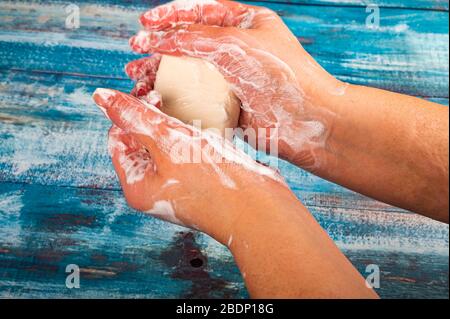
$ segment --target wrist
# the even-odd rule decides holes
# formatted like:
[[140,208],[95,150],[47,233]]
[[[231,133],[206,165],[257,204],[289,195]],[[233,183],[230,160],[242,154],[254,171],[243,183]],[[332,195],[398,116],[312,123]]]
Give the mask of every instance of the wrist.
[[250,239],[249,234],[256,235],[253,237],[262,239],[260,236],[270,228],[274,226],[274,221],[287,220],[292,212],[296,213],[303,210],[303,206],[293,192],[285,185],[278,184],[276,185],[267,185],[270,187],[262,187],[245,196],[240,214],[236,215],[229,229],[226,238],[222,243],[231,249],[236,246],[232,244],[238,241],[242,242]]
[[[326,155],[329,149],[329,141],[332,136],[336,122],[341,113],[339,109],[346,97],[347,92],[351,86],[347,83],[341,81],[335,78],[323,70],[318,76],[316,73],[316,80],[310,82],[306,85],[301,86],[304,91],[304,103],[296,108],[301,110],[295,113],[289,126],[288,130],[290,134],[284,137],[285,141],[280,138],[279,149],[279,153],[280,157],[298,166],[315,173],[320,171],[322,166],[326,165]],[[279,130],[283,130],[282,126]]]
[[224,245],[230,247],[231,243],[238,238],[241,238],[243,232],[253,231],[255,228],[259,228],[263,225],[267,225],[274,214],[280,214],[289,207],[296,207],[301,206],[300,202],[288,187],[284,184],[270,180],[261,183],[260,179],[255,179],[253,183],[252,181],[247,182],[245,187],[240,187],[239,193],[230,195],[227,200],[216,206],[217,211],[214,217],[209,219],[209,225],[204,230],[208,235]]
[[293,60],[291,66],[296,77],[299,86],[303,92],[305,99],[315,104],[323,104],[324,97],[329,96],[339,96],[345,93],[345,90],[348,84],[336,78],[323,68],[320,64],[315,61],[315,59],[300,46],[297,54],[295,54],[295,63]]

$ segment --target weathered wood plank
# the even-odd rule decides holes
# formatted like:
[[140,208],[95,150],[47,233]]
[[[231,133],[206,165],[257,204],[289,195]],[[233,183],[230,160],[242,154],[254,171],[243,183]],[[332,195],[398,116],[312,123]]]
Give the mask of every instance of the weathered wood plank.
[[106,136],[110,123],[97,111],[90,96],[96,87],[113,87],[126,91],[130,88],[132,82],[94,78],[64,77],[53,74],[28,74],[20,72],[2,73],[2,80],[0,86],[1,139],[0,156],[1,167],[0,171],[1,179],[9,181],[77,186],[107,188],[118,187],[106,150]]
[[[414,9],[435,10],[448,11],[449,7],[449,0],[410,0],[406,1],[402,0],[369,0],[371,1],[363,0],[270,0],[260,1],[248,0],[240,2],[248,3],[259,2],[268,5],[272,3],[280,3],[300,5],[327,6],[346,6],[344,7],[352,6],[365,7],[369,4],[378,6],[381,8],[393,8]],[[170,2],[167,0],[135,0],[131,1],[123,0],[80,0],[76,3],[82,3],[107,4],[143,9],[155,6],[163,3]],[[60,1],[64,3],[70,3],[66,1]]]
[[[131,81],[49,74],[12,71],[0,71],[0,135],[1,139],[0,156],[0,181],[36,183],[50,185],[119,189],[106,147],[106,133],[110,123],[97,108],[91,99],[92,92],[98,87],[112,87],[124,91],[129,91],[132,85]],[[341,188],[311,175],[283,161],[279,161],[280,169],[295,190],[314,193],[319,192],[348,193]],[[313,198],[314,194],[307,197]]]
[[[294,6],[273,3],[269,5],[282,15],[286,23],[300,39],[308,51],[328,70],[339,78],[353,83],[369,85],[418,96],[448,98],[448,51],[448,14],[444,12],[429,12],[414,10],[384,9],[382,17],[381,26],[378,30],[369,29],[365,24],[367,13],[361,8],[330,7],[325,10],[310,6]],[[8,68],[69,73],[77,73],[116,78],[124,78],[123,64],[137,56],[129,51],[126,39],[138,30],[137,17],[140,11],[126,9],[119,7],[108,7],[86,4],[81,5],[81,28],[73,31],[64,30],[65,13],[63,6],[56,4],[38,4],[28,5],[13,3],[1,3],[0,36],[0,68]]]
[[[143,297],[149,298],[176,297],[243,297],[247,296],[242,280],[230,254],[225,248],[208,237],[133,211],[128,208],[120,191],[113,191],[0,183],[0,297],[104,297],[109,298],[126,297],[130,298]],[[382,272],[380,295],[385,298],[406,297],[447,297],[448,291],[448,227],[416,216],[412,219],[405,218],[404,214],[394,215],[371,211],[366,214],[350,209],[332,210],[310,207],[316,217],[364,275],[368,264],[377,264]],[[65,267],[69,264],[77,264],[81,269],[81,288],[69,290],[65,286]],[[201,267],[193,267],[189,262],[197,257],[203,262]]]
[[[106,133],[110,123],[97,108],[90,97],[96,87],[111,87],[124,91],[129,91],[132,85],[131,81],[127,80],[73,76],[54,74],[13,71],[0,71],[0,181],[35,183],[49,185],[120,189],[107,152],[106,141]],[[286,162],[279,160],[279,169],[294,191],[302,194],[302,200],[307,203],[318,203],[322,206],[341,207],[359,207],[363,209],[396,210],[391,207],[379,204],[312,175]]]
[[[266,0],[262,2],[279,2],[292,4],[307,5],[336,6],[353,6],[366,7],[369,5],[375,5],[381,8],[392,8],[415,9],[435,10],[448,11],[449,9],[449,0],[410,0],[406,1],[402,0],[333,0]],[[249,0],[246,2],[254,2],[253,0]]]
[[[132,83],[123,76],[123,64],[137,56],[129,52],[126,39],[138,29],[136,18],[149,1],[101,1],[81,1],[82,25],[77,31],[64,30],[64,2],[31,3],[0,2],[0,106],[0,297],[245,297],[246,293],[238,272],[227,250],[204,235],[179,234],[180,228],[137,213],[127,207],[120,191],[106,151],[106,130],[109,124],[91,102],[90,94],[97,87],[110,87],[127,91]],[[395,8],[382,10],[382,24],[379,30],[368,30],[365,25],[366,13],[361,1],[297,0],[306,6],[267,4],[279,13],[312,54],[331,72],[345,80],[427,97],[448,106],[448,14],[441,12],[394,9],[398,7],[449,10],[447,1],[425,1],[372,1],[378,4]],[[368,264],[378,264],[382,272],[381,297],[407,297],[448,298],[448,226],[398,210],[357,195],[281,162],[280,168],[292,188],[363,274]],[[70,262],[82,266],[82,290],[66,290],[64,268]],[[194,257],[207,261],[207,268],[193,269],[188,262]],[[326,9],[311,4],[331,4]],[[48,186],[16,184],[22,182]],[[188,253],[193,249],[195,256]]]
[[[85,189],[49,187],[1,183],[0,188],[0,297],[78,297],[115,298],[119,297],[162,298],[188,297],[235,298],[246,296],[246,292],[238,271],[229,252],[222,246],[203,235],[186,231],[186,229],[134,212],[127,207],[121,192]],[[67,289],[65,285],[65,269],[68,264],[77,264],[81,271],[81,289]],[[202,261],[201,267],[194,267],[189,263],[196,258]]]

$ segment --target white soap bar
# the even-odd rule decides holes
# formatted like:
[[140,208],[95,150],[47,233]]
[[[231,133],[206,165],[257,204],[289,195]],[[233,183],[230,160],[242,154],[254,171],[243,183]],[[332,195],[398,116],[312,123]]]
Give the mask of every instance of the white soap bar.
[[229,85],[219,71],[210,63],[199,59],[187,57],[181,57],[163,56],[156,75],[155,88],[162,96],[162,105],[161,110],[167,114],[177,118],[187,124],[193,124],[193,120],[200,120],[202,129],[214,128],[219,129],[223,136],[226,128],[236,128],[238,124],[240,109],[240,100],[232,93]]

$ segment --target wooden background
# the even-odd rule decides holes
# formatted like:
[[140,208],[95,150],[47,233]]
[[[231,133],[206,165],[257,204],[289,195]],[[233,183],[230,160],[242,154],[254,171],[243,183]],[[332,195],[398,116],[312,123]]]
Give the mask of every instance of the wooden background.
[[[125,63],[137,57],[128,48],[127,39],[139,29],[137,18],[140,12],[160,1],[140,1],[87,0],[73,2],[80,7],[81,27],[75,30],[65,29],[65,8],[69,2],[57,1],[24,2],[20,1],[0,1],[0,297],[40,298],[51,297],[132,297],[210,297],[239,298],[248,296],[241,277],[228,251],[208,237],[155,219],[131,210],[126,205],[106,151],[106,131],[109,125],[90,98],[95,87],[106,87],[127,91],[133,86],[122,71]],[[310,53],[331,73],[343,80],[415,95],[448,105],[449,73],[448,0],[370,0],[380,6],[381,24],[376,30],[366,27],[366,0],[296,0],[256,3],[276,10]],[[385,298],[448,298],[449,227],[371,200],[320,179],[283,162],[280,169],[292,188],[363,274],[369,264],[379,265],[381,272],[380,295]],[[67,264],[78,264],[81,269],[81,289],[68,289],[65,285]]]

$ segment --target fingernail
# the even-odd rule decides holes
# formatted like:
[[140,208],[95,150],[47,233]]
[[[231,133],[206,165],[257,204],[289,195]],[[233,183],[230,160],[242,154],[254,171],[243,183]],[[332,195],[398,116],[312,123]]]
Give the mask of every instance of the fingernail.
[[102,88],[98,88],[94,91],[93,96],[93,98],[98,107],[99,107],[108,119],[109,119],[106,109],[109,105],[109,100],[116,95],[114,90]]

